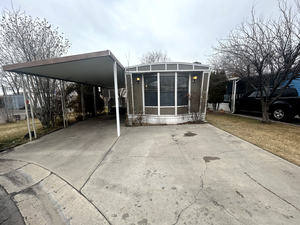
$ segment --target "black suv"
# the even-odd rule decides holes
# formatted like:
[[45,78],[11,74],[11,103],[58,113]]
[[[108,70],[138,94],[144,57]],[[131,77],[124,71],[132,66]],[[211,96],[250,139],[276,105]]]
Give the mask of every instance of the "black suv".
[[[272,118],[279,121],[286,120],[300,114],[300,98],[296,89],[294,88],[288,88],[283,91],[282,97],[280,97],[270,106],[269,110]],[[235,114],[240,110],[251,111],[262,112],[261,107],[260,96],[258,92],[254,90],[245,94],[242,98],[236,100]],[[277,96],[281,90],[279,89],[274,92],[273,97]]]

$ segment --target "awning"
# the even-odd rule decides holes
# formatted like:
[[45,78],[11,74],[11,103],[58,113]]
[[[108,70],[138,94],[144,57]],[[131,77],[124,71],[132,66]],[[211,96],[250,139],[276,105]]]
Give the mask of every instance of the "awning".
[[125,69],[122,65],[112,53],[108,50],[102,51],[77,55],[63,57],[29,62],[21,63],[10,65],[3,66],[3,70],[6,71],[26,74],[51,78],[74,82],[107,88],[109,89],[114,88],[114,72],[113,67],[115,61],[117,64],[117,74],[118,88],[125,87],[124,73]]
[[[117,131],[117,135],[120,136],[120,124],[119,111],[118,92],[118,88],[125,87],[125,69],[113,54],[108,50],[102,51],[77,55],[63,57],[50,59],[34,61],[3,66],[3,71],[15,72],[21,74],[25,74],[45,77],[73,82],[101,87],[103,88],[114,89],[116,98],[116,109]],[[29,120],[28,122],[29,134],[30,132]]]

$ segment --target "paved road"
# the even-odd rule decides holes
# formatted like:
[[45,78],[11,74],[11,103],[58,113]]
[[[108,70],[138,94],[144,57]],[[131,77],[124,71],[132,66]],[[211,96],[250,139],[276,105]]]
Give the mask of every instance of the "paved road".
[[7,152],[0,154],[0,183],[2,188],[1,203],[9,205],[9,210],[0,212],[0,224],[8,224],[9,220],[19,221],[19,224],[95,224],[231,224],[300,224],[300,168],[257,147],[218,129],[208,124],[163,126],[123,127],[121,137],[116,137],[115,119],[109,116],[91,119],[61,130]]

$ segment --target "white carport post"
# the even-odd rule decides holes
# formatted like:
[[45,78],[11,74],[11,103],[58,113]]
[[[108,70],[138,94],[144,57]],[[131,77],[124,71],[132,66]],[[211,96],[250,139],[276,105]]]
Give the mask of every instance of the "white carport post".
[[35,124],[34,114],[32,101],[31,96],[31,92],[28,81],[28,76],[27,74],[27,79],[26,81],[29,94],[28,98],[29,97],[30,104],[31,108],[30,106],[31,114],[32,122],[34,133],[35,139],[37,139],[36,129]]
[[25,95],[26,95],[24,81],[23,73],[22,75],[20,75],[22,79],[23,93],[24,102],[25,106],[25,110],[27,121],[28,130],[29,134],[30,141],[32,141],[32,137],[31,132],[29,119],[28,112],[27,103]]
[[93,92],[94,104],[94,108],[95,116],[97,116],[97,112],[96,99],[96,89],[94,85],[93,87]]
[[115,60],[113,65],[114,77],[114,81],[115,97],[115,102],[116,112],[117,128],[117,135],[119,138],[120,134],[120,124],[119,107],[119,103],[118,92],[118,88],[117,71],[117,63]]
[[64,98],[62,85],[62,81],[60,80],[61,95],[61,103],[62,107],[63,119],[64,129],[66,127],[65,118],[64,103]]
[[66,110],[66,105],[65,98],[66,100],[65,89],[65,84],[64,86],[65,82],[66,81],[62,81],[62,85],[63,95],[63,102],[64,106],[63,104],[64,109],[64,113],[66,121],[65,120],[66,123],[67,128],[68,126],[68,116]]

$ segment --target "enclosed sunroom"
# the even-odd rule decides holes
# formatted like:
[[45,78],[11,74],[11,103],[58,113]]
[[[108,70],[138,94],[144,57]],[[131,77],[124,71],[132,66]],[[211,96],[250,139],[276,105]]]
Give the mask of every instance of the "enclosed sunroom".
[[205,121],[206,111],[206,102],[209,85],[210,71],[210,67],[199,63],[194,63],[166,62],[164,63],[159,63],[145,64],[127,67],[125,71],[127,87],[127,110],[129,123],[169,124],[178,124],[188,122]]

